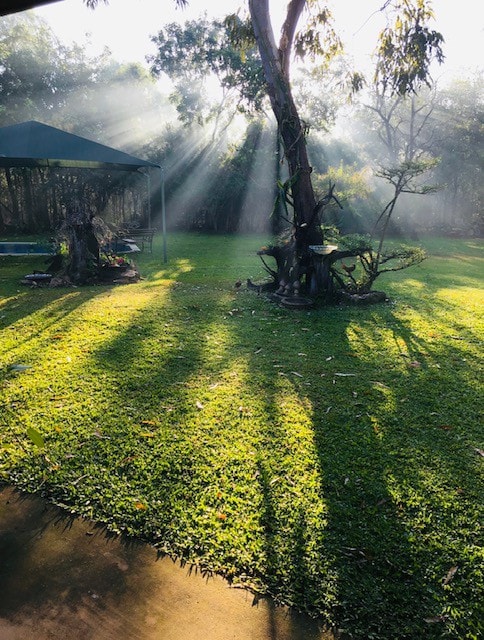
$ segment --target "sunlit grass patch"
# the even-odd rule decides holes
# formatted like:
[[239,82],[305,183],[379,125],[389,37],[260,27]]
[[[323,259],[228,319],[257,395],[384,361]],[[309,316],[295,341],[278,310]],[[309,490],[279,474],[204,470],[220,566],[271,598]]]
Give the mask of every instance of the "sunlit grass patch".
[[235,285],[235,281],[265,276],[254,254],[263,238],[231,238],[181,234],[169,239],[169,265],[163,265],[160,237],[152,254],[140,254],[138,261],[144,280],[134,285],[30,290],[17,285],[28,262],[6,263],[7,283],[0,313],[0,478],[30,491],[37,491],[72,511],[106,524],[110,529],[148,540],[162,550],[214,571],[327,620],[353,638],[474,638],[480,634],[482,483],[481,399],[482,331],[474,258],[478,259],[475,241],[438,241],[440,256],[381,282],[392,302],[368,308],[329,307],[293,313]]

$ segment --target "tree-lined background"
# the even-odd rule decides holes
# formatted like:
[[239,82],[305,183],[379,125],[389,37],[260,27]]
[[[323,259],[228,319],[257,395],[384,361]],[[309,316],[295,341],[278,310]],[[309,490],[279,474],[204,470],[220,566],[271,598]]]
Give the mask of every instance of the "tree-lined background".
[[[34,119],[162,164],[165,169],[168,227],[220,233],[280,230],[284,225],[284,211],[275,206],[277,185],[287,179],[281,148],[267,101],[257,48],[234,46],[234,28],[241,32],[243,25],[207,19],[164,25],[153,39],[158,50],[145,64],[117,62],[109,52],[90,58],[81,45],[64,45],[41,18],[30,12],[0,19],[0,126]],[[325,213],[325,224],[338,226],[343,233],[370,231],[392,188],[381,169],[397,154],[411,147],[415,158],[426,157],[425,184],[435,187],[433,194],[400,198],[389,230],[394,234],[440,233],[482,235],[482,179],[483,77],[479,72],[441,87],[426,88],[410,99],[383,96],[370,86],[348,102],[347,63],[341,54],[324,66],[308,66],[294,73],[294,94],[311,134],[307,139],[315,189],[322,195],[333,182],[341,207],[328,207]],[[107,221],[117,224],[134,219],[146,221],[148,205],[147,181],[144,176],[116,171],[6,168],[0,173],[0,233],[56,230],[62,217],[62,205],[70,189],[81,189]]]

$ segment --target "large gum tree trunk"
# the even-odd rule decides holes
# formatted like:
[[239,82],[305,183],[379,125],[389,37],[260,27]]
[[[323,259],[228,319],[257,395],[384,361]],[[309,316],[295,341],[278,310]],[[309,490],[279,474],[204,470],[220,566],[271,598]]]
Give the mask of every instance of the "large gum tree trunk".
[[316,201],[311,180],[311,168],[308,157],[305,136],[305,128],[299,116],[291,91],[289,71],[289,61],[297,23],[305,5],[305,0],[291,0],[288,5],[286,19],[283,26],[279,46],[276,45],[270,18],[268,0],[249,0],[249,8],[255,36],[259,49],[272,108],[282,140],[289,171],[294,209],[294,259],[290,279],[299,280],[303,269],[301,263],[307,256],[307,247],[311,244],[321,244],[322,234],[315,215]]

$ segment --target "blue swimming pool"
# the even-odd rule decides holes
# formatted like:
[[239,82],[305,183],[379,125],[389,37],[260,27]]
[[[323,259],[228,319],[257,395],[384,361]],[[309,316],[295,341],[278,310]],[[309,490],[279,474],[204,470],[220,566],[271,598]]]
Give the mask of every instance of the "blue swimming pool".
[[[41,244],[34,242],[0,242],[0,255],[20,256],[31,255],[51,255],[56,252],[47,244]],[[136,253],[140,251],[139,247],[134,243],[116,240],[102,247],[102,250],[118,253]]]
[[0,255],[51,255],[53,252],[52,248],[46,244],[41,244],[34,242],[0,242]]

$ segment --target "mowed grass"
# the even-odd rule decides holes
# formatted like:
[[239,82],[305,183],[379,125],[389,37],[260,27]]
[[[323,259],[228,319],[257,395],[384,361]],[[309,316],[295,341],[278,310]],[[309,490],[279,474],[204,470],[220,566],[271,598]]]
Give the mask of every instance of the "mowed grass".
[[[347,638],[482,638],[483,567],[482,540],[482,383],[480,366],[482,331],[482,243],[475,240],[430,240],[424,243],[431,255],[423,264],[376,283],[390,295],[391,302],[367,308],[330,307],[301,312],[287,311],[250,292],[233,288],[237,279],[264,277],[255,252],[267,239],[255,237],[221,237],[179,234],[169,237],[169,264],[163,265],[160,237],[152,254],[142,254],[137,261],[145,280],[135,285],[32,290],[18,285],[20,276],[43,265],[40,258],[0,258],[0,479],[31,492],[39,492],[71,511],[103,523],[111,530],[146,539],[165,552],[219,573],[324,620]],[[31,441],[37,432],[45,440],[43,448]]]

